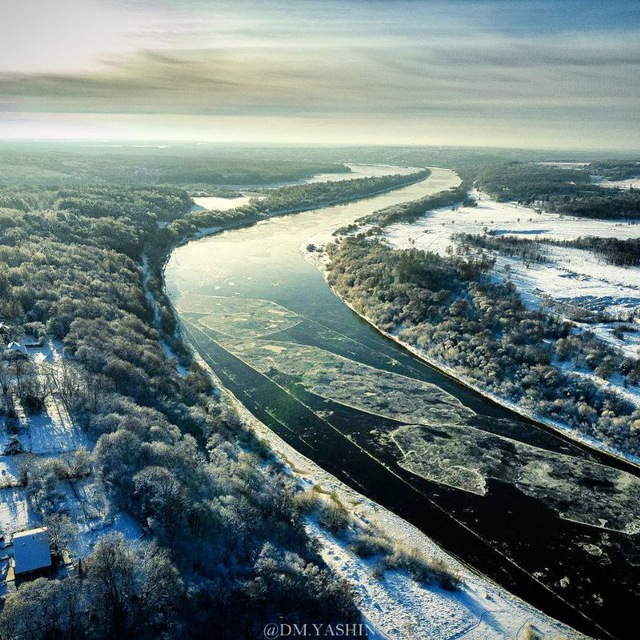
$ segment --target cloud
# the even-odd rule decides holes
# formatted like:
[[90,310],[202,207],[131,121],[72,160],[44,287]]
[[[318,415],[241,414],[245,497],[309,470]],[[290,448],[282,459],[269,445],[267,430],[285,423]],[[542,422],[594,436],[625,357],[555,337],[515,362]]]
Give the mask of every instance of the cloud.
[[[47,69],[25,63],[0,66],[0,112],[182,116],[185,127],[197,117],[258,119],[267,118],[343,123],[351,128],[356,121],[410,134],[410,128],[427,121],[448,130],[475,122],[489,131],[491,121],[509,131],[514,126],[529,130],[556,125],[595,139],[594,122],[615,129],[624,141],[639,140],[634,115],[640,100],[640,18],[633,19],[634,3],[580,2],[543,0],[423,2],[416,0],[297,1],[227,2],[130,2],[114,0],[94,6],[95,15],[108,16],[109,36],[79,57],[94,64]],[[67,9],[79,0],[60,0]]]
[[530,108],[586,106],[596,108],[624,106],[640,98],[640,86],[636,81],[640,65],[640,32],[625,44],[617,44],[610,37],[587,50],[584,42],[555,37],[539,39],[473,37],[455,47],[429,43],[384,49],[375,46],[355,47],[347,43],[328,52],[312,44],[289,47],[141,51],[131,58],[112,60],[101,72],[68,74],[0,74],[0,109],[140,113],[233,114],[377,112],[398,115],[407,110],[438,108],[448,109],[475,108],[479,105]]

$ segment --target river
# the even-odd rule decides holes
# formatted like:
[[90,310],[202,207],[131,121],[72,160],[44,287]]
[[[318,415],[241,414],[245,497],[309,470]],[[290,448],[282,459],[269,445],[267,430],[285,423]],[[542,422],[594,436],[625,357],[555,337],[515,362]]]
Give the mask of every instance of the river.
[[639,601],[640,482],[631,468],[525,420],[438,372],[364,322],[333,295],[318,270],[302,254],[309,239],[328,238],[331,230],[378,209],[419,198],[459,184],[459,178],[450,170],[434,169],[427,181],[347,204],[275,218],[194,241],[175,249],[165,268],[165,284],[188,339],[226,385],[254,415],[303,454],[352,487],[410,521],[454,555],[550,615],[596,637],[625,637],[623,631]]

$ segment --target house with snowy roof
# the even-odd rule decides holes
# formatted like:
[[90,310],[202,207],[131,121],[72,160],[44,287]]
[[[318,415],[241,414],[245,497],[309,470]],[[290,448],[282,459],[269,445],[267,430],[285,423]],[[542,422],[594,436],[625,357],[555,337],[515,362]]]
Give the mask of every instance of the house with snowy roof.
[[4,347],[3,351],[5,356],[13,358],[28,358],[29,356],[28,352],[25,346],[17,342],[11,342]]
[[22,575],[33,572],[44,570],[50,568],[52,564],[49,533],[47,527],[43,527],[20,532],[13,535],[13,543],[14,570],[16,577]]

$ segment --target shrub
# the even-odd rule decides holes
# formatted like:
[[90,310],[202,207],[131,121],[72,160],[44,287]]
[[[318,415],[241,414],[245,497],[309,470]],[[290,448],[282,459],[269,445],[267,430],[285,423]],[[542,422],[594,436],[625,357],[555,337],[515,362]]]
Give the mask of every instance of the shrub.
[[27,413],[32,414],[38,414],[43,412],[45,408],[45,403],[44,398],[36,395],[28,394],[21,398],[22,404]]
[[349,544],[349,548],[355,552],[360,558],[368,558],[379,555],[388,555],[392,549],[392,543],[387,539],[380,535],[365,533],[361,533],[354,536]]
[[326,528],[335,535],[340,536],[347,530],[351,522],[351,518],[344,506],[340,503],[333,501],[323,505],[321,509],[319,521],[322,526]]
[[321,505],[321,501],[318,495],[312,491],[303,491],[294,495],[294,504],[300,514],[309,515],[318,511]]
[[420,550],[401,546],[394,548],[393,552],[386,560],[386,568],[391,569],[404,569],[416,580],[425,584],[431,584],[435,581],[443,588],[454,591],[460,589],[462,582],[461,576],[445,564],[444,560],[427,557]]
[[4,450],[4,455],[18,455],[24,453],[24,448],[22,444],[18,439],[15,434],[10,437],[9,441]]

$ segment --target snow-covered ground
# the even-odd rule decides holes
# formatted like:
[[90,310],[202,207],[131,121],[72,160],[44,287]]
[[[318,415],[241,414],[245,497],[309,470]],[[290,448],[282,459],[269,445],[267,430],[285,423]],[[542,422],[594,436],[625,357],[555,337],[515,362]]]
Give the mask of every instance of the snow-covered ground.
[[179,359],[173,351],[165,341],[161,341],[161,346],[163,350],[165,356],[168,361],[174,363],[177,371],[180,376],[185,377],[188,373],[187,369],[179,363]]
[[[37,455],[58,455],[75,451],[81,447],[91,450],[93,446],[90,440],[79,426],[73,423],[60,397],[59,393],[55,391],[45,397],[45,411],[40,414],[23,417],[26,423],[25,436],[18,436],[26,450]],[[43,378],[53,370],[59,369],[63,363],[62,345],[50,339],[43,347],[29,348],[31,360],[40,366]]]
[[[445,255],[455,244],[451,237],[455,233],[483,235],[486,231],[498,236],[513,236],[532,239],[572,240],[581,236],[594,236],[624,239],[640,237],[640,224],[636,221],[612,221],[588,219],[549,213],[538,213],[533,209],[513,203],[498,202],[479,192],[473,192],[477,202],[477,207],[443,208],[428,212],[424,217],[412,224],[395,224],[387,228],[385,238],[393,248],[402,249],[413,247]],[[632,315],[640,306],[640,268],[609,265],[592,252],[580,249],[541,245],[548,261],[542,264],[526,263],[518,258],[498,257],[495,272],[500,277],[510,277],[529,306],[538,306],[549,300],[565,303],[590,311],[604,311],[624,317]],[[628,356],[637,357],[640,346],[640,333],[626,333],[623,341],[613,335],[614,324],[605,323],[587,326],[595,333]]]
[[640,177],[635,177],[626,179],[622,180],[612,181],[605,180],[599,181],[599,185],[603,187],[610,188],[627,189],[631,188],[636,189],[640,188]]
[[463,576],[464,585],[459,592],[447,591],[435,585],[426,586],[417,582],[404,571],[387,571],[381,579],[374,574],[375,560],[362,560],[342,542],[314,523],[307,524],[307,530],[321,545],[321,556],[334,571],[352,585],[360,609],[366,621],[377,633],[378,637],[399,640],[410,638],[423,638],[431,640],[447,640],[452,638],[472,640],[481,640],[515,638],[530,624],[544,636],[574,638],[583,637],[565,626],[548,618],[485,579],[472,573],[457,563],[432,542],[428,546],[400,521],[392,521],[370,504],[365,503],[354,510],[356,515],[392,530],[403,543],[417,544],[434,558],[442,558]]
[[235,208],[249,204],[252,198],[252,196],[243,195],[229,198],[221,197],[193,197],[194,206],[191,208],[190,212],[194,212],[208,210],[226,211]]
[[119,512],[111,513],[109,505],[109,500],[105,494],[102,486],[90,477],[74,483],[73,487],[66,486],[64,507],[74,524],[76,531],[70,547],[70,551],[74,557],[85,557],[91,553],[99,537],[111,532],[120,532],[129,540],[139,540],[144,536],[139,524],[132,517],[125,513]]
[[545,238],[556,240],[571,240],[581,236],[597,236],[624,239],[640,237],[640,221],[610,221],[575,217],[551,213],[537,213],[534,209],[511,202],[497,202],[485,194],[474,190],[471,195],[477,200],[477,207],[462,207],[455,209],[447,207],[431,211],[413,224],[400,223],[389,226],[386,231],[386,238],[395,248],[407,248],[414,246],[418,248],[443,254],[448,246],[452,245],[451,235],[456,233],[483,234],[486,230],[499,235],[512,235],[530,239]]
[[0,490],[0,534],[7,538],[9,534],[38,526],[39,520],[30,508],[25,492],[23,488],[11,488]]

